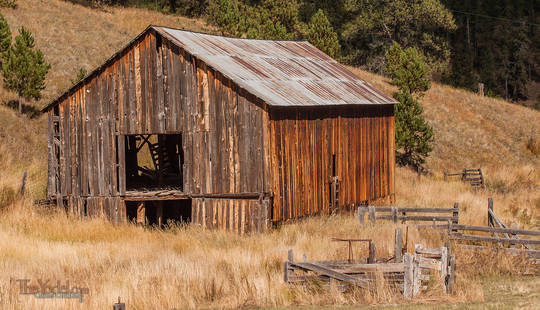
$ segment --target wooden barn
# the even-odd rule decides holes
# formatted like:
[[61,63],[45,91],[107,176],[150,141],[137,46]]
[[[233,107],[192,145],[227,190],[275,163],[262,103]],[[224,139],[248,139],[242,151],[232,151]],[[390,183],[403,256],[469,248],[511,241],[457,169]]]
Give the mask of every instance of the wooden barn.
[[150,26],[110,59],[42,110],[49,115],[48,168],[48,196],[75,216],[104,216],[115,222],[136,221],[141,223],[163,225],[169,220],[187,221],[211,228],[221,228],[240,232],[263,231],[274,223],[316,214],[328,214],[381,198],[392,198],[394,194],[394,100],[385,95],[307,42],[238,39],[183,31],[164,27]]

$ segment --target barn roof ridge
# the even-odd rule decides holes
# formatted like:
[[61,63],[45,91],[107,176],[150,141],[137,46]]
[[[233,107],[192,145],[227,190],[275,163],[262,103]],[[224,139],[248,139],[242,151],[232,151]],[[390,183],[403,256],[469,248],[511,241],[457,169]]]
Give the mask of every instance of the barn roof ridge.
[[42,112],[47,111],[103,70],[148,32],[153,30],[194,57],[200,60],[270,106],[281,107],[302,107],[396,104],[395,100],[372,86],[369,82],[362,80],[344,66],[306,41],[253,39],[233,38],[160,26],[149,25],[146,29],[114,54],[106,61],[44,108]]

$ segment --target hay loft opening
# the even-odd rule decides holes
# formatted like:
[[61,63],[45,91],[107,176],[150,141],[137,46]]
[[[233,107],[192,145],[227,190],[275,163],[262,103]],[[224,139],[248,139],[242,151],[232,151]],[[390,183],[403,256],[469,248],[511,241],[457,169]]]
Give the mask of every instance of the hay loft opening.
[[184,153],[182,147],[182,134],[162,134],[150,135],[129,135],[125,136],[125,141],[126,189],[131,190],[177,189],[181,191],[183,188],[183,175],[182,171],[184,162]]

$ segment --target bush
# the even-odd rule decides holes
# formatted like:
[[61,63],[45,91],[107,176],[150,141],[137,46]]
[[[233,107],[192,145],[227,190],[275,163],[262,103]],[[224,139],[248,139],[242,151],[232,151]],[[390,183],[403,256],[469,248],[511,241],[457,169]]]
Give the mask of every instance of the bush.
[[4,7],[11,8],[15,9],[17,7],[16,0],[0,0],[0,7]]

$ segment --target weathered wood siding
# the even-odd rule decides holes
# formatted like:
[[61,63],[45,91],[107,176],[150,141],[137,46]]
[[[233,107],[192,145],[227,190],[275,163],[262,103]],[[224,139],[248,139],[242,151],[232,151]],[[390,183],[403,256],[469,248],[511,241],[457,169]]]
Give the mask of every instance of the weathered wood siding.
[[259,199],[225,199],[203,198],[194,198],[192,201],[192,222],[200,225],[206,228],[214,228],[237,232],[241,234],[249,232],[265,232],[271,223],[270,215],[270,201],[267,199],[257,200]]
[[335,155],[336,173],[339,179],[338,209],[347,209],[356,204],[389,196],[394,194],[394,126],[393,105],[381,106],[351,107],[330,107],[306,109],[274,109],[270,114],[271,149],[273,201],[272,221],[279,221],[316,214],[330,214],[330,179],[332,175],[333,163],[332,155]]
[[[182,133],[184,153],[184,192],[188,194],[264,192],[269,190],[269,183],[264,177],[262,109],[260,102],[219,73],[151,31],[135,42],[133,46],[108,64],[100,72],[49,112],[49,197],[100,197],[121,196],[125,194],[124,135]],[[54,147],[54,127],[57,123],[59,127],[58,149]]]

